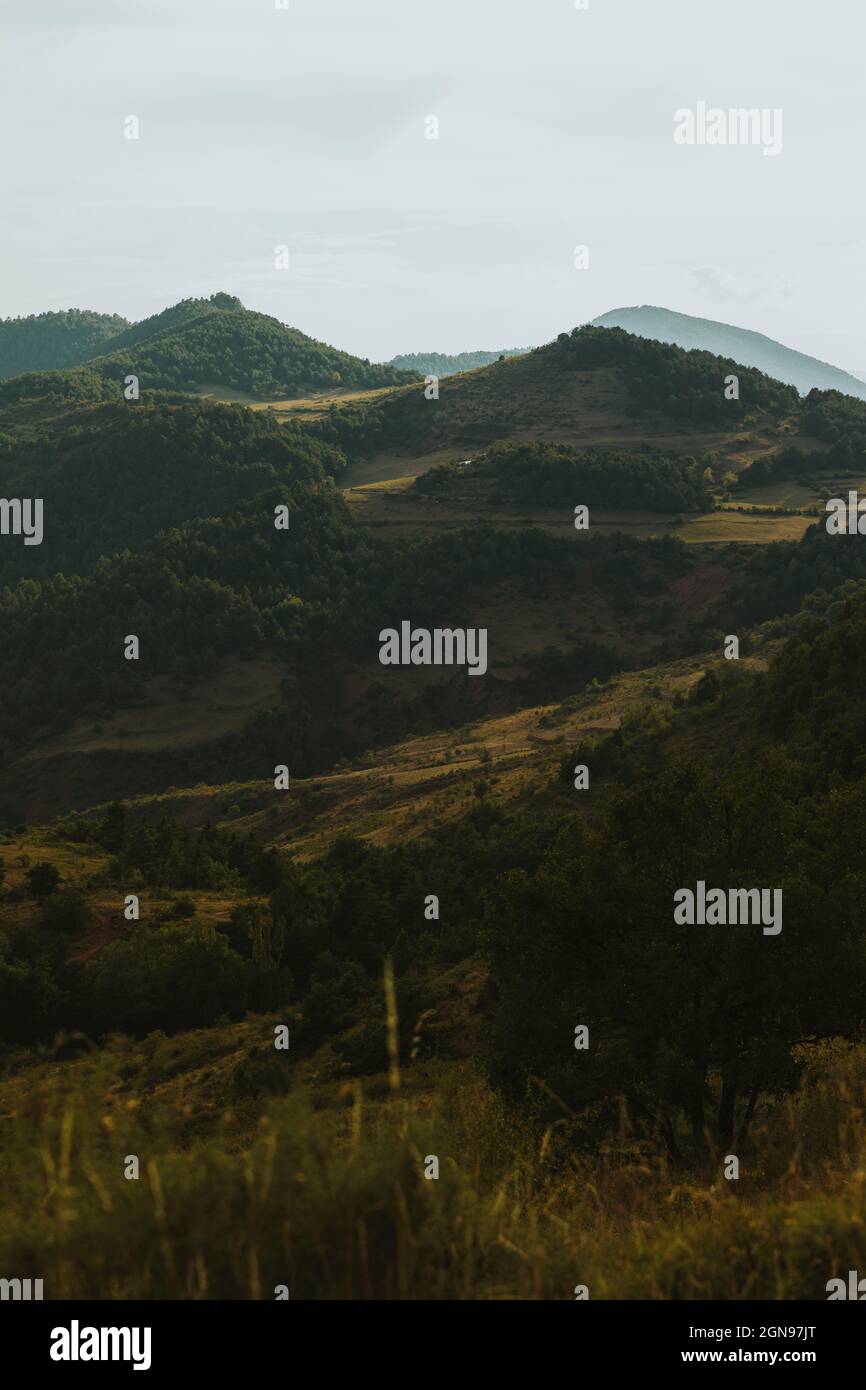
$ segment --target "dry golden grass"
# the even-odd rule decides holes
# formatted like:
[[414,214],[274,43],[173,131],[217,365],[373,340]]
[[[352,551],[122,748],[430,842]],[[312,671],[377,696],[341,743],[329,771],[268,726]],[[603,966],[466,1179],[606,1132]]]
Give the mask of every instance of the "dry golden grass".
[[[290,799],[275,792],[270,780],[182,788],[136,799],[131,806],[152,818],[164,812],[190,828],[207,823],[228,825],[240,832],[250,831],[307,859],[324,852],[337,834],[350,834],[382,846],[414,837],[463,813],[472,802],[479,778],[486,782],[490,799],[503,804],[524,796],[529,788],[549,788],[563,752],[591,734],[602,734],[618,727],[625,714],[650,702],[666,707],[678,692],[686,692],[703,673],[707,659],[698,657],[620,674],[598,690],[591,689],[565,703],[536,706],[484,719],[458,729],[440,731],[404,740],[359,759],[349,766],[315,777],[293,779]],[[742,667],[763,665],[762,658],[743,658]]]
[[[266,1298],[285,1283],[294,1298],[371,1299],[572,1300],[581,1284],[592,1299],[826,1299],[826,1281],[866,1260],[866,1052],[841,1044],[812,1052],[800,1093],[762,1108],[749,1141],[740,1146],[740,1179],[726,1182],[720,1153],[687,1170],[674,1171],[622,1110],[618,1130],[588,1150],[568,1123],[537,1130],[492,1092],[472,1062],[409,1061],[387,1075],[315,1087],[299,1077],[285,1099],[269,1099],[237,1086],[239,1060],[272,1035],[271,1018],[263,1018],[170,1039],[155,1035],[139,1044],[116,1038],[103,1052],[70,1063],[27,1066],[0,1082],[0,1107],[6,1138],[0,1205],[0,1265],[45,1279],[45,1298]],[[139,1157],[141,1176],[129,1182],[123,1175],[130,1154]],[[424,1178],[430,1155],[439,1159],[439,1180]],[[391,1030],[400,1026],[398,996],[388,1009]]]
[[351,403],[372,401],[395,390],[392,386],[359,390],[347,390],[333,389],[312,392],[303,396],[274,398],[263,400],[247,392],[235,390],[216,384],[206,384],[196,389],[195,394],[205,399],[246,405],[253,410],[273,413],[281,422],[291,418],[318,419],[334,405],[339,406]]
[[[588,535],[620,532],[641,538],[675,535],[688,544],[766,544],[776,541],[800,539],[815,517],[760,515],[723,510],[700,514],[685,514],[682,523],[672,514],[632,511],[613,512],[593,509],[590,516],[590,532],[575,531],[573,515],[565,508],[540,508],[523,505],[491,505],[485,502],[445,500],[416,496],[408,492],[413,477],[404,475],[349,490],[344,494],[358,522],[375,529],[385,538],[410,536],[457,529],[480,521],[499,530],[513,530],[528,526],[537,527],[548,534],[582,543]],[[405,458],[393,466],[406,469]]]

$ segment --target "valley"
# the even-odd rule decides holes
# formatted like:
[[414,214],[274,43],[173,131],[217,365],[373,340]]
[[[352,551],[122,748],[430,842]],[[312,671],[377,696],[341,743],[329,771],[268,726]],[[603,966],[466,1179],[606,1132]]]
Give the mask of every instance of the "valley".
[[[52,1256],[49,1297],[261,1298],[288,1278],[298,1298],[568,1298],[578,1272],[597,1297],[814,1297],[826,1280],[823,1230],[837,1218],[839,1259],[859,1258],[860,1202],[849,1175],[862,1158],[862,917],[864,544],[856,535],[838,543],[823,524],[823,502],[866,481],[866,403],[830,390],[808,395],[742,367],[739,398],[726,400],[722,385],[737,363],[603,328],[580,327],[535,350],[442,378],[438,388],[326,347],[220,293],[119,329],[78,364],[44,366],[0,383],[0,464],[6,496],[45,499],[41,544],[0,541],[0,760],[0,1111],[7,1135],[0,1257],[12,1269]],[[684,881],[785,890],[785,924],[768,974],[761,932],[672,936],[671,895]],[[736,1121],[744,1177],[735,1202],[717,1176]],[[418,664],[382,662],[383,642],[409,624]],[[576,1018],[590,1038],[583,1070],[573,1065]],[[122,1177],[127,1154],[142,1155],[143,1184]],[[439,1183],[424,1181],[423,1156],[441,1159]],[[803,1130],[811,1137],[793,1164],[785,1146]],[[120,382],[138,375],[140,398],[124,401]]]

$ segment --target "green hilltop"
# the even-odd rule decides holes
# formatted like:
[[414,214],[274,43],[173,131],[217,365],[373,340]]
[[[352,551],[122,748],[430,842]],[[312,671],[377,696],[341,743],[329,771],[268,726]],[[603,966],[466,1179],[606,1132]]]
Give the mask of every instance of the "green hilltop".
[[130,325],[124,317],[71,308],[70,310],[0,320],[0,381],[28,372],[39,372],[77,364],[100,352]]
[[760,370],[778,380],[795,386],[802,395],[813,389],[835,390],[866,400],[866,382],[825,362],[788,347],[760,333],[723,323],[652,306],[643,305],[612,310],[593,320],[593,326],[620,329],[647,339],[670,343],[688,350],[708,351]]
[[32,372],[7,382],[0,390],[0,403],[7,404],[30,399],[121,399],[126,376],[135,374],[142,390],[229,391],[263,399],[301,395],[309,391],[361,389],[394,385],[413,379],[413,374],[371,363],[317,341],[267,315],[245,309],[237,298],[220,292],[207,299],[188,299],[122,331],[100,345],[101,350],[75,358],[82,371],[64,371],[62,362],[52,362],[50,371]]

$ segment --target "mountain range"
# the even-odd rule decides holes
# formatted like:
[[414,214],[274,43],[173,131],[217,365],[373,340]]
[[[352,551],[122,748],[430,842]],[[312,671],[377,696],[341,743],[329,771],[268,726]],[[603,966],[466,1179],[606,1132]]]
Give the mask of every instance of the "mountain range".
[[[189,298],[134,324],[121,316],[74,309],[0,321],[0,383],[28,373],[28,380],[4,392],[4,399],[59,393],[68,397],[91,398],[119,394],[123,377],[134,373],[143,388],[206,392],[215,386],[260,399],[290,398],[316,392],[362,390],[406,383],[431,374],[442,379],[525,354],[529,348],[467,351],[455,354],[420,352],[401,354],[379,365],[324,344],[268,315],[247,309],[237,297],[220,291],[207,298]],[[619,328],[634,335],[692,350],[698,349],[759,370],[805,394],[812,389],[837,390],[866,400],[866,383],[850,373],[785,346],[760,333],[651,305],[614,309],[591,321],[594,327]],[[76,375],[45,379],[44,374],[82,367],[104,382],[102,389]]]
[[[623,624],[597,586],[616,590],[626,539],[649,592],[667,593],[683,566],[701,571],[698,547],[677,563],[634,537],[762,541],[798,538],[807,528],[822,469],[857,470],[866,455],[866,404],[831,392],[810,402],[753,368],[741,368],[739,400],[724,397],[732,360],[647,340],[619,329],[580,326],[541,348],[448,378],[431,400],[421,379],[335,352],[220,295],[181,303],[116,335],[119,346],[80,365],[24,375],[0,384],[0,455],[6,496],[45,499],[46,544],[30,548],[5,538],[0,559],[0,643],[7,656],[0,700],[0,750],[7,758],[0,814],[29,817],[93,804],[120,792],[134,764],[137,787],[159,793],[180,776],[207,781],[223,769],[248,777],[289,743],[294,768],[313,773],[337,758],[478,709],[509,709],[534,694],[558,691],[622,661]],[[498,665],[481,692],[435,675],[429,685],[383,684],[370,634],[392,624],[397,607],[411,602],[416,616],[459,611],[489,627]],[[681,649],[739,560],[715,557],[699,604],[669,609],[638,602],[626,642],[632,658]],[[267,397],[237,402],[263,342],[274,343],[273,372],[301,387],[320,367],[371,382],[367,390],[332,394],[313,412],[304,397],[280,411],[266,409]],[[166,756],[167,726],[177,717],[177,688],[241,679],[245,661],[267,662],[259,701],[193,725]],[[752,494],[736,493],[746,511],[715,511],[757,462],[765,470],[751,480],[795,490],[789,515],[748,515]],[[552,538],[573,521],[573,496],[598,510],[591,552]],[[147,631],[145,666],[122,663],[104,634]],[[586,608],[570,615],[567,651],[537,667],[545,646],[559,650],[560,616],[576,586],[586,588]],[[142,746],[132,730],[138,700],[152,700],[156,733]],[[291,545],[268,521],[279,503],[292,504]],[[141,374],[141,399],[125,401],[121,383],[132,371]],[[511,605],[493,614],[503,584],[511,586]],[[56,673],[57,643],[65,650],[62,681]],[[285,666],[292,674],[282,687],[272,674]]]

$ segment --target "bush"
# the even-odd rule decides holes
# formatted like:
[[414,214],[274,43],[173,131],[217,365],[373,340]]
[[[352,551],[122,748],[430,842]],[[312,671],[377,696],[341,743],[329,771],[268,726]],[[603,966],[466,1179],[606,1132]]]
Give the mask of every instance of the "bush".
[[46,898],[55,892],[61,881],[61,875],[54,865],[46,861],[37,864],[26,873],[25,880],[29,894],[38,899]]
[[224,1013],[237,1017],[247,1008],[249,983],[247,966],[221,935],[207,927],[166,926],[156,931],[113,942],[83,967],[81,987],[81,1004],[86,1030],[97,1034],[119,1029],[139,1035],[161,1028],[168,1032],[208,1025]]
[[196,914],[196,905],[193,899],[188,896],[178,898],[174,901],[169,910],[168,916],[173,920],[188,920],[194,918]]
[[250,1098],[283,1095],[290,1089],[292,1078],[290,1058],[288,1051],[276,1050],[272,1043],[263,1045],[257,1043],[250,1047],[246,1055],[236,1066],[232,1074],[232,1090],[237,1097]]
[[75,935],[85,931],[90,921],[90,913],[83,895],[78,889],[70,887],[60,892],[54,893],[44,901],[41,916],[42,924],[47,931]]

